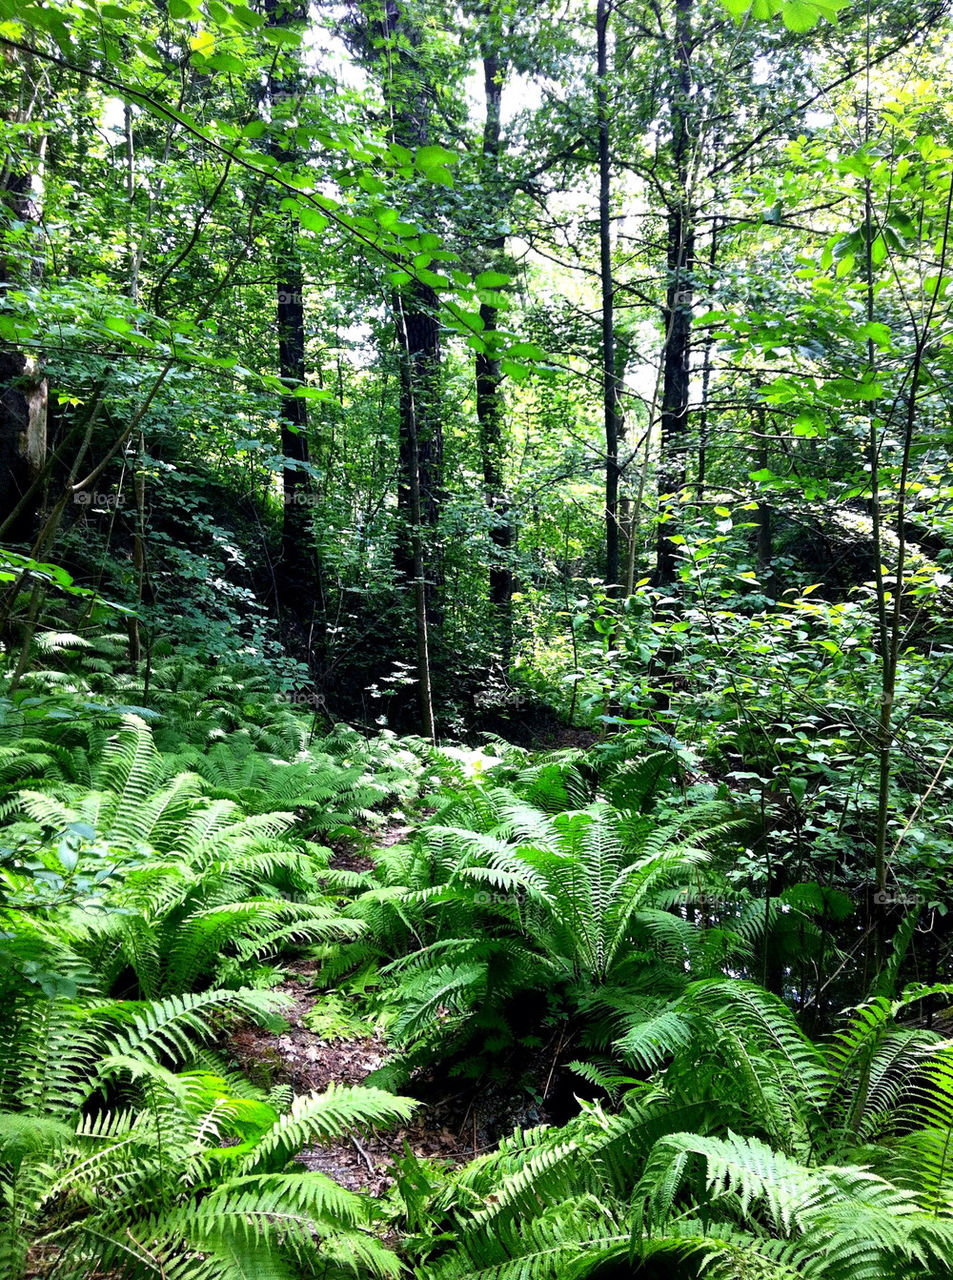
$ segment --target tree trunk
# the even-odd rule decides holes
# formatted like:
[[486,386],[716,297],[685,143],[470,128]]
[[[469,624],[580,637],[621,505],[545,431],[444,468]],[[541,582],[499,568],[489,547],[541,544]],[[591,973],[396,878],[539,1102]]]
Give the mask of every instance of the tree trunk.
[[614,291],[611,250],[610,198],[611,192],[610,145],[606,80],[609,0],[598,0],[596,20],[597,40],[597,106],[599,174],[599,224],[602,324],[602,359],[604,426],[606,446],[605,513],[606,566],[605,582],[611,592],[619,589],[620,572],[618,505],[619,474],[618,453],[619,430],[614,321]]
[[663,387],[660,420],[660,471],[659,482],[660,520],[657,542],[657,584],[669,587],[677,578],[677,556],[672,537],[676,530],[675,506],[686,479],[686,444],[690,382],[690,354],[693,262],[694,256],[694,215],[689,192],[690,153],[692,0],[675,0],[675,22],[674,43],[675,71],[671,105],[673,182],[667,221],[667,285],[664,311],[665,341],[663,360]]
[[[276,310],[279,376],[282,383],[280,439],[284,464],[282,472],[283,500],[282,544],[279,579],[288,600],[298,600],[301,587],[317,582],[312,509],[313,490],[308,470],[309,455],[307,401],[294,393],[306,385],[306,332],[303,293],[303,277],[294,214],[289,214],[282,220],[275,242]],[[268,77],[267,98],[273,115],[276,103],[302,92],[298,76],[281,79],[273,73]],[[281,27],[296,15],[292,7],[279,7],[279,0],[265,0],[269,26]],[[274,140],[270,147],[273,157],[283,163],[295,158],[287,147]]]
[[[47,452],[48,386],[40,356],[8,351],[0,354],[0,511],[12,511],[43,470]],[[42,277],[43,259],[41,226],[46,140],[43,136],[35,153],[18,155],[13,147],[0,173],[0,204],[11,220],[34,227],[26,259],[9,256],[0,260],[0,284],[30,283]],[[7,117],[17,124],[28,123],[33,116],[44,76],[36,80],[31,58],[24,63],[18,103]],[[38,507],[32,498],[8,534],[14,540],[30,538]]]
[[[430,649],[439,634],[442,617],[440,594],[442,576],[439,552],[433,537],[428,535],[438,524],[442,502],[443,438],[441,383],[441,354],[436,295],[431,287],[415,282],[401,289],[394,303],[403,358],[401,380],[398,509],[411,529],[411,547],[399,539],[395,552],[395,567],[400,577],[416,579],[414,539],[419,535],[425,570]],[[430,110],[426,84],[417,55],[423,40],[401,0],[385,0],[383,12],[375,25],[380,39],[375,40],[374,56],[381,57],[382,45],[387,59],[382,78],[382,93],[391,117],[392,140],[406,148],[417,148],[428,143],[430,136]],[[418,534],[414,534],[413,491],[419,486],[420,518]]]
[[406,426],[407,457],[406,462],[407,494],[410,522],[418,680],[418,709],[422,734],[435,743],[436,737],[430,665],[428,591],[423,535],[425,497],[421,482],[421,455],[417,424],[417,407],[414,372],[407,317],[398,299],[397,315],[399,336],[401,340],[402,396],[402,425]]
[[[489,596],[496,642],[504,668],[508,668],[512,649],[512,610],[513,576],[508,560],[512,544],[512,529],[508,502],[504,489],[502,431],[504,405],[500,362],[493,354],[493,341],[497,327],[497,309],[484,302],[479,310],[488,351],[477,353],[475,361],[477,415],[486,504],[493,520],[490,532],[495,554],[489,570]],[[506,66],[497,49],[484,46],[483,58],[486,111],[483,138],[483,176],[487,205],[491,212],[498,201],[497,184],[501,146],[501,98]],[[505,248],[505,237],[495,235],[487,245],[497,260]]]
[[[442,433],[440,383],[441,357],[439,330],[436,315],[438,303],[434,291],[428,286],[417,284],[406,288],[395,297],[395,314],[399,317],[398,336],[405,359],[402,363],[399,415],[399,449],[398,510],[410,526],[413,522],[413,488],[419,485],[422,529],[433,529],[438,522],[442,495],[443,437]],[[394,555],[398,571],[404,578],[413,573],[413,551],[399,541]],[[438,564],[430,548],[428,598],[435,607],[434,590],[437,580]]]
[[[761,497],[757,507],[757,560],[758,576],[765,594],[776,597],[773,561],[772,503]],[[763,406],[759,411],[758,418],[759,437],[757,454],[759,468],[766,469],[769,461],[765,414]]]
[[312,577],[314,572],[313,525],[310,503],[312,491],[307,465],[309,460],[307,401],[294,394],[294,388],[304,386],[306,376],[303,283],[296,247],[294,230],[289,227],[276,295],[279,360],[279,375],[286,390],[281,399],[281,451],[284,457],[283,488],[282,563],[285,578]]

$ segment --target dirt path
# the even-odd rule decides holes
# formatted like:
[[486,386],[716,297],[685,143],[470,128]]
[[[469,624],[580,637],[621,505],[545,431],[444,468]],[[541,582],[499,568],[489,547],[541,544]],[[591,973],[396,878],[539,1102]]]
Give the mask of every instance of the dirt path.
[[[359,1085],[388,1059],[389,1049],[377,1035],[328,1041],[308,1029],[304,1020],[319,1001],[321,994],[301,980],[309,977],[309,966],[301,965],[299,980],[292,979],[279,988],[292,1002],[282,1013],[290,1025],[287,1031],[277,1036],[259,1026],[244,1025],[232,1033],[229,1049],[242,1073],[262,1088],[287,1083],[297,1096],[325,1090],[331,1082]],[[346,1188],[381,1195],[391,1184],[390,1168],[394,1159],[405,1155],[405,1142],[418,1158],[445,1160],[456,1166],[474,1155],[472,1126],[463,1134],[453,1128],[460,1123],[459,1105],[455,1114],[452,1099],[430,1105],[420,1105],[410,1126],[304,1149],[296,1159],[308,1169],[321,1171]]]
[[[295,1158],[308,1169],[321,1171],[346,1188],[381,1195],[393,1184],[392,1164],[409,1150],[420,1160],[437,1160],[457,1167],[494,1146],[502,1135],[550,1121],[551,1116],[522,1089],[471,1081],[439,1079],[416,1080],[405,1092],[423,1099],[408,1126],[305,1149]],[[332,1083],[360,1085],[394,1054],[378,1034],[330,1040],[308,1028],[308,1016],[328,995],[312,984],[318,965],[301,960],[279,989],[291,1002],[281,1013],[290,1026],[279,1036],[252,1023],[241,1026],[230,1037],[229,1050],[237,1068],[254,1083],[265,1089],[286,1083],[296,1096],[323,1091]],[[358,871],[373,869],[373,858],[358,842],[346,841],[335,847],[331,868]],[[545,1053],[526,1065],[531,1076],[538,1079],[537,1096],[546,1094],[553,1077],[553,1064]],[[375,848],[397,844],[411,829],[395,821],[373,835]]]

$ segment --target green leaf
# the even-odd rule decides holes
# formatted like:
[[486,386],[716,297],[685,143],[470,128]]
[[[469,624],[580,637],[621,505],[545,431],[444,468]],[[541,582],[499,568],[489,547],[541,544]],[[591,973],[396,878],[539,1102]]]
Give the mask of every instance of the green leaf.
[[264,24],[264,19],[261,15],[242,3],[236,3],[231,5],[232,16],[242,25],[250,29],[256,29]]
[[802,777],[789,777],[788,784],[790,790],[796,802],[799,804],[803,801],[806,791],[807,785],[807,780]]
[[866,322],[861,329],[861,333],[872,340],[879,346],[884,349],[889,348],[892,341],[892,334],[888,325],[876,322]]
[[786,27],[793,32],[803,33],[812,29],[816,24],[819,18],[819,14],[815,5],[801,0],[787,0],[782,9],[782,19]]
[[510,377],[515,381],[519,383],[526,381],[530,374],[530,370],[526,366],[504,357],[501,361],[501,372]]
[[225,53],[218,53],[208,59],[209,66],[216,70],[237,75],[242,74],[246,71],[246,65],[238,58],[231,54]]
[[415,165],[426,174],[435,169],[442,168],[449,164],[456,163],[457,157],[455,153],[439,145],[431,145],[418,148],[415,158]]
[[305,229],[316,232],[323,232],[327,227],[328,223],[326,218],[316,210],[309,208],[302,208],[298,214],[300,226]]
[[517,342],[506,349],[506,356],[511,359],[519,359],[546,360],[546,353],[536,344],[527,342]]
[[492,270],[488,270],[479,274],[474,281],[477,288],[493,288],[506,286],[511,283],[511,277],[501,272]]
[[419,270],[417,274],[420,282],[435,289],[445,289],[450,287],[451,283],[450,279],[446,276],[429,270],[425,268]]
[[267,27],[262,33],[265,40],[272,45],[287,47],[296,47],[302,42],[302,32],[298,30],[292,30],[287,28]]

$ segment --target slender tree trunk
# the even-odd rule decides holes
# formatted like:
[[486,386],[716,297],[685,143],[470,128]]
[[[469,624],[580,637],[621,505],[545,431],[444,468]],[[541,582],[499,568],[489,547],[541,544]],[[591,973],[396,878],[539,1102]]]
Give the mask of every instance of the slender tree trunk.
[[[513,576],[507,560],[511,550],[512,534],[509,506],[504,487],[502,429],[504,405],[500,360],[493,354],[493,341],[497,328],[497,309],[485,302],[479,309],[488,350],[477,353],[475,360],[476,404],[486,503],[492,518],[490,534],[494,549],[494,560],[489,569],[489,599],[493,618],[495,638],[504,668],[508,668],[512,649],[512,610]],[[489,209],[493,210],[499,203],[498,181],[501,146],[501,99],[506,66],[497,49],[484,46],[483,63],[486,109],[483,138],[483,183]],[[493,236],[488,243],[495,264],[505,249],[505,237]]]
[[613,592],[619,589],[620,567],[618,507],[619,473],[618,452],[619,432],[614,320],[614,290],[611,249],[610,199],[611,195],[610,146],[607,85],[608,0],[598,0],[596,20],[597,44],[597,106],[599,174],[599,229],[602,321],[602,361],[604,426],[606,446],[605,510],[606,586]]
[[662,402],[660,418],[660,517],[668,510],[668,518],[660,521],[657,543],[657,583],[669,587],[677,577],[676,545],[671,538],[676,531],[675,506],[686,479],[686,444],[690,382],[690,356],[693,260],[694,256],[694,216],[689,189],[691,101],[692,0],[675,0],[674,58],[675,72],[671,103],[673,186],[667,221],[667,286],[664,312],[665,332]]
[[139,258],[135,241],[135,219],[134,215],[135,185],[135,157],[132,108],[127,102],[124,108],[124,133],[126,150],[127,250],[129,265],[129,296],[134,305],[138,302],[138,282]]
[[[891,669],[891,647],[887,611],[887,592],[883,569],[882,509],[880,489],[880,453],[879,420],[876,402],[871,401],[868,425],[868,457],[871,481],[871,511],[878,618],[878,647],[881,665],[881,703],[878,727],[878,806],[875,842],[875,887],[878,898],[884,894],[886,886],[886,845],[891,764],[891,730],[893,689],[895,674]],[[866,305],[868,324],[874,321],[874,285],[872,256],[873,228],[873,215],[870,179],[865,182],[865,253]],[[872,337],[868,337],[867,348],[868,375],[873,375],[877,370],[876,348]],[[901,584],[898,580],[895,588],[899,597]]]
[[307,467],[309,461],[307,401],[294,394],[295,389],[305,385],[306,370],[303,283],[294,230],[288,227],[276,296],[279,361],[279,375],[286,390],[281,397],[281,451],[284,457],[283,490],[282,561],[285,578],[313,577],[314,568],[312,511],[309,502],[313,492]]
[[[439,563],[426,537],[427,531],[434,529],[439,519],[442,496],[443,440],[441,416],[441,355],[436,296],[430,287],[416,284],[395,295],[395,314],[400,317],[398,338],[406,359],[402,362],[399,409],[399,449],[398,510],[409,528],[413,525],[413,490],[419,488],[421,528],[428,571],[427,593],[432,619],[439,603],[436,597]],[[414,575],[412,546],[398,539],[394,562],[400,575],[406,577]]]
[[[879,469],[881,444],[876,401],[872,402],[869,424],[869,446],[879,646],[881,665],[881,701],[878,728],[878,798],[874,854],[874,906],[875,940],[874,967],[878,973],[883,963],[887,929],[887,850],[893,756],[893,724],[904,627],[902,615],[907,548],[907,507],[919,397],[927,349],[935,338],[933,324],[951,251],[953,227],[953,178],[947,190],[939,259],[931,287],[926,291],[922,315],[915,325],[916,340],[905,395],[906,408],[901,448],[901,463],[896,485],[896,530],[898,541],[896,569],[889,587],[883,573],[882,506]],[[865,263],[867,319],[873,320],[875,295],[872,250],[875,234],[870,179],[865,182]],[[868,342],[868,371],[876,369],[876,352],[871,338]]]
[[[411,492],[416,484],[420,489],[423,553],[426,561],[431,633],[440,628],[439,588],[442,576],[438,550],[428,532],[437,525],[442,501],[443,431],[440,375],[441,355],[436,296],[431,287],[415,283],[401,289],[394,310],[401,318],[406,359],[401,381],[400,418],[400,476],[398,484],[398,508],[406,516],[412,504]],[[421,70],[422,36],[402,0],[383,0],[382,6],[368,5],[373,42],[364,53],[378,62],[383,96],[391,121],[391,134],[394,142],[412,150],[428,144],[430,137],[430,101],[426,77]],[[399,542],[395,552],[395,568],[405,578],[412,569],[413,551]],[[416,452],[416,470],[411,461]]]
[[422,734],[435,742],[436,736],[431,677],[429,612],[423,530],[426,500],[421,483],[421,455],[417,424],[416,386],[408,317],[398,297],[396,312],[401,350],[402,385],[402,424],[406,429],[407,454],[405,471],[410,522],[418,680],[418,709]]
[[[770,502],[763,498],[757,504],[757,559],[758,575],[766,594],[773,597],[777,594],[774,579],[772,509]],[[758,465],[762,469],[767,469],[769,461],[765,411],[762,406],[759,411]]]
[[[136,509],[134,531],[133,562],[136,578],[136,593],[135,606],[138,611],[144,599],[147,567],[145,518],[145,503],[144,434],[140,431],[137,443],[133,488]],[[128,618],[129,655],[132,666],[137,667],[142,657],[142,643],[139,618],[135,613]]]
[[[308,469],[309,456],[307,400],[294,393],[306,385],[306,335],[303,276],[294,214],[281,218],[275,241],[276,307],[279,376],[282,383],[280,439],[284,465],[282,472],[283,494],[282,551],[278,578],[288,601],[300,601],[301,588],[317,583],[312,503],[313,492]],[[281,100],[301,94],[300,76],[280,78],[273,73],[268,78],[267,97],[273,115]],[[269,26],[282,27],[297,14],[277,0],[265,0]],[[276,141],[271,144],[272,155],[282,163],[294,158],[288,148]]]
[[[39,496],[40,490],[34,483],[43,470],[47,453],[48,415],[48,387],[41,356],[9,351],[0,354],[0,510],[9,511],[19,505],[21,497],[32,490]],[[33,227],[25,257],[0,257],[0,284],[35,283],[43,273],[42,214],[47,136],[42,136],[36,150],[19,155],[13,147],[0,172],[0,205],[12,220]],[[7,116],[14,124],[26,124],[33,118],[39,97],[46,84],[45,73],[35,71],[32,58],[27,58],[23,65],[18,100]],[[37,515],[37,506],[33,504],[23,511],[10,535],[15,538],[28,538]]]
[[[705,339],[702,370],[701,404],[699,419],[699,439],[697,465],[696,495],[699,502],[704,499],[707,476],[707,456],[709,429],[709,394],[711,374],[711,361],[714,339],[710,336]],[[716,217],[712,224],[708,261],[709,273],[708,287],[710,296],[713,287],[717,257],[717,242],[719,225]]]

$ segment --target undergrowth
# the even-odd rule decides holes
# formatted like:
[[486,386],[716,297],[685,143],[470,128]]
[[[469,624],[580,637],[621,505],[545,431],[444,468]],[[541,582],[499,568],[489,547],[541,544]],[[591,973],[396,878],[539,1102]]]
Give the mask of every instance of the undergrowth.
[[[903,986],[905,952],[917,920],[905,920],[874,989],[811,1037],[790,959],[793,948],[844,966],[854,935],[849,911],[826,886],[795,884],[766,903],[736,872],[757,832],[757,809],[712,781],[689,776],[678,753],[626,733],[586,749],[533,755],[498,742],[482,753],[441,752],[421,741],[316,726],[241,668],[204,670],[179,657],[157,662],[146,680],[121,670],[107,644],[92,654],[65,639],[48,649],[49,665],[0,688],[0,1168],[3,1275],[85,1280],[104,1275],[184,1280],[395,1275],[540,1280],[604,1275],[875,1280],[948,1277],[953,1238],[953,1048],[929,1023],[953,986]],[[404,1155],[386,1198],[354,1193],[294,1162],[306,1145],[409,1120],[422,1075],[459,1077],[470,1090],[526,1084],[526,1063],[555,1044],[553,1068],[576,1085],[575,1114],[564,1124],[522,1130],[458,1169]],[[222,1047],[227,1029],[241,1018],[281,1030],[282,974],[307,958],[324,993],[306,1020],[328,1039],[382,1032],[392,1056],[367,1083],[294,1098],[286,1085],[263,1091],[229,1069]]]

